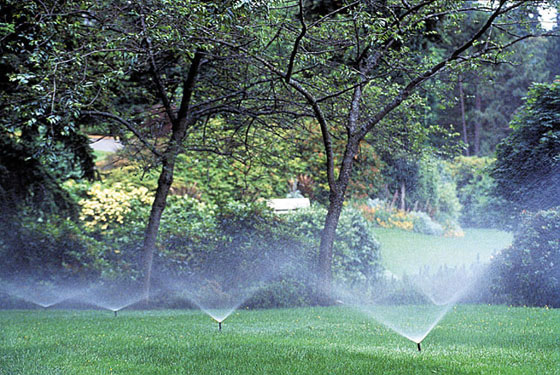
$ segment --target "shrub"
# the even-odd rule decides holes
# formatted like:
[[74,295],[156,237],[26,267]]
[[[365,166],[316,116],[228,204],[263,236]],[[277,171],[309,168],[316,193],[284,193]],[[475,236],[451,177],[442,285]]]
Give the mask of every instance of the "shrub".
[[268,308],[273,307],[277,308],[292,307],[299,307],[311,305],[315,297],[314,296],[314,291],[309,283],[303,283],[297,280],[289,279],[284,279],[268,283],[261,288],[244,303],[244,306],[251,308]]
[[127,221],[138,221],[142,222],[147,215],[153,199],[153,195],[144,187],[129,187],[125,189],[123,185],[119,184],[109,187],[96,183],[91,186],[87,193],[89,199],[83,199],[78,202],[81,207],[80,219],[88,229],[106,231]]
[[3,260],[3,264],[0,274],[5,277],[14,277],[23,276],[46,280],[53,279],[60,277],[68,279],[92,277],[99,274],[104,265],[104,261],[100,256],[105,250],[104,244],[85,234],[83,228],[72,220],[54,215],[37,215],[24,211],[19,217],[12,217],[9,222],[0,221],[0,256]]
[[427,213],[419,211],[411,211],[409,212],[390,208],[385,202],[378,199],[373,200],[369,199],[367,204],[358,205],[358,208],[362,211],[365,218],[374,224],[386,228],[393,228],[416,232],[429,235],[444,235],[463,236],[460,227],[456,233],[451,233],[448,227],[446,232],[443,226],[433,220]]
[[424,234],[440,236],[444,234],[444,228],[439,224],[431,219],[431,217],[426,213],[417,211],[413,211],[408,214],[412,218],[413,224],[413,231]]
[[[314,273],[319,247],[319,237],[326,213],[325,209],[315,208],[290,215],[275,215],[264,204],[232,202],[220,206],[204,203],[187,196],[170,196],[162,218],[154,261],[154,278],[187,278],[191,275],[212,275],[218,287],[226,289],[231,285],[249,284],[249,279],[266,280],[265,288],[258,292],[250,304],[258,307],[295,306],[313,303]],[[101,244],[97,256],[101,266],[101,276],[105,278],[126,278],[134,280],[141,277],[142,251],[141,247],[145,223],[150,205],[150,194],[142,187],[123,187],[117,184],[106,189],[97,184],[85,194],[89,198],[81,200],[83,221],[88,228],[86,234]],[[379,246],[371,231],[371,226],[356,209],[346,209],[342,214],[336,240],[333,269],[336,278],[349,282],[362,282],[374,279],[379,269]],[[75,190],[74,195],[85,195]]]
[[507,225],[507,219],[505,215],[505,200],[494,195],[496,184],[490,173],[490,169],[494,160],[490,158],[471,156],[472,157],[461,156],[448,163],[448,167],[452,176],[456,182],[459,201],[462,206],[460,221],[461,225],[469,227],[502,228]]
[[556,208],[531,214],[527,214],[524,221],[514,236],[514,242],[512,246],[501,253],[496,259],[493,266],[494,272],[497,276],[494,281],[493,291],[498,300],[517,305],[545,306],[560,307],[560,206]]
[[413,231],[413,221],[411,217],[409,217],[405,211],[390,208],[385,201],[382,201],[378,199],[368,199],[367,204],[355,204],[362,213],[364,217],[375,225],[387,228],[396,228],[409,231]]
[[[210,280],[216,288],[227,294],[234,287],[236,294],[246,288],[253,289],[257,286],[262,287],[245,305],[253,307],[278,307],[307,305],[313,303],[313,276],[311,271],[315,250],[310,242],[298,234],[293,232],[283,217],[274,214],[264,204],[232,202],[220,207],[207,205],[191,200],[181,203],[184,207],[188,204],[193,204],[188,213],[181,210],[176,201],[172,199],[167,221],[175,223],[185,222],[184,227],[179,226],[173,231],[174,224],[163,229],[160,241],[163,245],[154,265],[159,273],[179,280],[192,277],[196,280],[203,278]],[[191,216],[187,221],[186,215]]]
[[445,163],[437,159],[431,158],[425,158],[421,160],[419,167],[419,176],[416,188],[413,194],[414,199],[419,202],[422,207],[422,211],[426,212],[438,222],[446,228],[450,227],[454,229],[457,225],[461,209],[461,205],[457,196],[456,185],[449,171],[446,167]]
[[524,210],[534,211],[551,208],[560,205],[560,81],[548,84],[534,84],[530,89],[523,105],[510,123],[511,132],[496,148],[496,162],[491,173],[497,182],[496,193],[511,203],[517,212]]

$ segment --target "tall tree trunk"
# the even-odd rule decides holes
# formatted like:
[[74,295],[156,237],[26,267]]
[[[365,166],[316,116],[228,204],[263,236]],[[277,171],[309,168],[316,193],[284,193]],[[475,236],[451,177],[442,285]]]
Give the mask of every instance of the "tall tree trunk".
[[152,275],[152,266],[156,242],[162,215],[166,205],[166,201],[173,181],[174,170],[176,159],[182,150],[182,144],[186,134],[189,124],[189,109],[196,78],[201,64],[203,53],[199,51],[195,54],[186,79],[183,84],[183,94],[180,107],[175,116],[162,88],[160,92],[169,117],[172,124],[172,134],[166,149],[162,157],[162,169],[158,181],[158,185],[155,198],[153,203],[145,233],[143,245],[144,263],[144,295],[147,301],[149,297]]
[[149,297],[152,274],[152,270],[153,258],[156,246],[156,242],[162,215],[166,205],[166,201],[173,181],[173,177],[175,161],[178,153],[174,151],[164,156],[162,170],[158,180],[158,184],[153,204],[151,210],[147,227],[146,227],[143,246],[144,260],[144,295],[147,301]]
[[480,142],[482,115],[482,106],[480,94],[477,87],[475,102],[476,116],[476,120],[474,126],[474,154],[479,156],[480,152]]
[[329,304],[331,295],[332,277],[332,268],[333,248],[336,235],[336,231],[343,206],[344,196],[336,192],[331,192],[329,199],[329,205],[327,214],[320,241],[318,265],[319,299],[319,304]]
[[347,145],[340,169],[339,177],[335,185],[331,188],[329,196],[329,206],[323,230],[321,234],[321,238],[319,252],[318,266],[319,298],[319,303],[324,304],[329,304],[332,299],[332,268],[333,248],[336,235],[336,230],[343,207],[345,194],[350,180],[354,157],[357,154],[360,138],[350,136]]
[[465,151],[465,155],[468,156],[470,155],[469,148],[469,144],[468,140],[466,120],[465,107],[464,92],[462,80],[462,76],[459,76],[459,92],[460,102],[461,118],[462,124],[463,142],[465,143],[466,147]]
[[401,189],[400,196],[400,210],[405,211],[406,209],[405,199],[406,197],[406,190],[405,183],[403,182],[401,182],[400,191]]

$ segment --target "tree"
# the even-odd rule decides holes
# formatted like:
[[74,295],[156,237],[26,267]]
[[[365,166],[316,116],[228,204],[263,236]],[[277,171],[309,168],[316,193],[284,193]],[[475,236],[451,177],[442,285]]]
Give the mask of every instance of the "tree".
[[[327,183],[329,188],[329,208],[321,238],[319,268],[321,283],[328,295],[331,279],[332,247],[338,222],[360,146],[367,135],[388,134],[397,129],[407,138],[410,127],[399,128],[399,107],[404,112],[419,104],[425,96],[417,90],[439,73],[471,65],[482,59],[499,59],[504,50],[531,35],[531,30],[519,32],[525,22],[506,18],[513,12],[537,3],[533,1],[458,2],[446,0],[409,1],[320,1],[317,7],[306,8],[304,2],[277,1],[270,3],[243,1],[210,2],[161,0],[133,2],[125,1],[75,1],[59,2],[52,0],[37,5],[36,13],[49,25],[49,34],[39,32],[31,39],[45,43],[57,40],[50,53],[40,48],[43,74],[30,86],[49,110],[47,118],[61,130],[69,120],[112,122],[138,139],[162,166],[157,192],[144,239],[145,284],[148,291],[155,240],[173,176],[176,157],[187,146],[196,151],[232,154],[231,143],[248,149],[248,129],[261,129],[274,134],[275,128],[288,129],[299,121],[313,119],[321,130]],[[474,12],[481,15],[478,27],[459,44],[442,53],[432,53],[422,46],[424,40],[436,37],[437,33],[459,33],[463,16]],[[171,125],[171,133],[159,148],[141,130],[154,116],[154,106],[163,108],[165,122]],[[30,77],[17,75],[21,82]],[[317,10],[310,15],[306,9]]]
[[[329,190],[329,205],[321,240],[318,270],[321,287],[325,296],[330,295],[332,252],[335,233],[360,142],[375,129],[386,126],[398,107],[410,105],[419,99],[415,91],[438,73],[455,69],[461,66],[473,66],[482,59],[500,59],[502,51],[531,35],[531,29],[518,33],[524,21],[514,20],[515,32],[509,36],[508,18],[514,11],[533,5],[534,1],[451,2],[435,1],[355,1],[341,4],[326,13],[312,16],[306,13],[303,2],[276,2],[260,29],[268,30],[260,44],[248,47],[225,40],[219,41],[223,46],[246,53],[273,76],[282,78],[287,89],[282,93],[294,100],[301,99],[296,106],[306,106],[321,128]],[[420,39],[435,34],[434,23],[438,25],[437,31],[444,34],[460,32],[461,19],[472,12],[482,14],[480,25],[462,43],[441,56],[422,52],[414,48]],[[333,139],[344,139],[345,146],[336,168]]]
[[[176,158],[184,150],[188,132],[192,132],[197,124],[211,124],[209,118],[235,114],[237,126],[236,130],[240,130],[244,118],[250,117],[254,119],[258,116],[257,111],[267,111],[266,107],[252,110],[243,107],[245,98],[258,97],[258,93],[249,93],[254,83],[246,79],[248,71],[239,65],[240,61],[222,53],[202,35],[206,32],[211,35],[228,33],[236,16],[248,19],[241,6],[234,9],[234,2],[225,2],[220,4],[176,3],[171,10],[164,2],[156,2],[149,5],[144,3],[138,6],[131,6],[130,14],[126,14],[123,23],[134,26],[126,32],[140,35],[139,40],[133,40],[133,46],[124,46],[127,51],[140,47],[144,60],[135,67],[136,71],[149,76],[152,80],[148,84],[141,82],[143,88],[157,98],[165,112],[166,119],[171,125],[171,133],[162,152],[158,152],[146,139],[138,135],[137,126],[109,112],[85,111],[86,115],[100,116],[116,120],[134,133],[156,155],[162,167],[144,238],[143,250],[144,256],[144,290],[149,296],[153,258],[159,226],[172,183]],[[215,129],[214,138],[200,139],[189,149],[200,151],[224,152],[215,144],[219,143],[220,129]],[[118,13],[113,16],[122,16],[122,10],[117,8]],[[239,22],[237,26],[242,27],[243,22]],[[210,133],[205,131],[205,138]]]
[[[522,100],[533,82],[546,82],[548,73],[544,65],[546,60],[544,54],[540,53],[546,45],[548,40],[542,38],[526,40],[515,46],[511,51],[512,56],[506,62],[498,64],[484,64],[476,71],[465,73],[466,82],[463,86],[466,99],[465,115],[466,119],[465,129],[461,131],[464,137],[466,149],[470,154],[479,156],[492,154],[495,147],[509,132],[508,124],[517,110],[522,104]],[[448,114],[458,116],[456,111],[451,108],[447,108]]]
[[[549,72],[549,81],[554,80],[556,76],[560,76],[560,38],[550,38],[546,46],[546,56],[545,60],[547,65],[547,69]],[[560,9],[557,13],[557,23],[555,29],[557,33],[560,29]]]
[[497,184],[497,194],[512,203],[515,211],[528,210],[532,211],[545,210],[560,205],[560,80],[550,84],[536,84],[532,86],[521,110],[514,118],[510,124],[513,132],[498,145],[496,152],[497,159],[492,172]]
[[[246,139],[249,127],[260,121],[258,116],[270,114],[275,104],[263,104],[259,99],[263,94],[255,89],[263,88],[247,77],[257,77],[242,58],[213,44],[212,37],[219,35],[225,38],[235,36],[237,41],[244,40],[243,25],[250,21],[250,11],[255,9],[251,2],[239,3],[235,1],[201,3],[196,1],[170,2],[165,0],[132,2],[126,1],[96,2],[78,1],[64,2],[45,2],[34,7],[34,12],[50,27],[45,35],[40,28],[32,38],[35,44],[50,43],[53,35],[61,42],[49,51],[41,50],[41,63],[44,68],[31,87],[37,91],[48,93],[40,97],[37,92],[27,95],[49,109],[48,118],[52,120],[52,127],[59,131],[66,128],[72,118],[72,124],[89,122],[100,123],[117,130],[117,134],[126,142],[131,135],[153,154],[155,161],[161,168],[157,189],[145,232],[143,247],[145,293],[149,295],[152,263],[160,222],[173,180],[176,158],[185,148],[188,138],[197,132],[196,142],[188,148],[194,151],[230,154],[229,146],[236,142],[231,137]],[[144,125],[159,118],[171,127],[170,134],[163,138],[164,145],[155,145]],[[21,74],[16,77],[21,80],[30,78]],[[161,108],[163,113],[153,113],[156,107]],[[214,118],[221,118],[227,121],[210,121]]]
[[[433,120],[440,125],[453,129],[462,135],[465,155],[489,155],[493,153],[497,143],[509,133],[508,124],[516,110],[520,107],[530,85],[534,82],[544,82],[548,80],[548,68],[545,64],[552,58],[544,55],[543,50],[554,43],[556,38],[535,38],[524,40],[509,49],[507,60],[482,60],[476,70],[468,68],[461,71],[441,75],[437,80],[438,84],[431,93],[434,102],[431,106]],[[448,52],[465,42],[465,36],[475,31],[483,20],[484,14],[470,14],[461,21],[463,33],[442,34],[441,39],[430,43],[429,48],[437,53]],[[517,10],[511,15],[511,19],[536,21],[518,26],[517,33],[524,32],[529,29],[533,34],[543,30],[541,24],[537,22],[540,4],[536,3],[532,6]],[[448,88],[446,82],[455,87]]]

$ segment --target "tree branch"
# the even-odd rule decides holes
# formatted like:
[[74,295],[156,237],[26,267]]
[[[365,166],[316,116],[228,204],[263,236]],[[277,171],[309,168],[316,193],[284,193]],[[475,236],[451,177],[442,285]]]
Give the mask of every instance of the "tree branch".
[[285,81],[289,84],[293,70],[294,63],[297,52],[301,41],[305,35],[307,29],[304,18],[303,11],[303,0],[299,0],[299,12],[298,16],[301,24],[301,30],[294,43],[294,45],[290,56],[286,74],[285,75]]
[[158,157],[162,156],[160,152],[148,141],[140,134],[133,124],[119,116],[112,113],[100,111],[82,111],[80,115],[87,116],[93,116],[102,117],[114,120],[123,125],[130,131],[134,134],[137,139],[149,149],[152,153]]
[[204,52],[197,50],[195,54],[192,62],[186,79],[183,84],[183,94],[181,102],[180,107],[177,113],[177,120],[181,121],[187,116],[194,88],[195,79],[199,69]]
[[480,29],[465,43],[454,51],[450,56],[432,67],[409,82],[409,83],[405,88],[401,90],[399,94],[379,112],[374,116],[369,119],[361,126],[360,137],[364,137],[368,132],[388,114],[405,100],[408,98],[414,88],[415,88],[421,83],[433,76],[448,64],[451,62],[460,58],[462,53],[474,45],[474,43],[481,38],[484,34],[492,25],[495,19],[502,13],[502,9],[507,0],[501,0],[498,6]]
[[274,65],[263,58],[255,55],[243,47],[238,46],[224,40],[210,39],[212,41],[236,50],[240,50],[260,63],[272,73],[284,79],[286,83],[302,95],[311,106],[314,114],[320,126],[327,160],[327,176],[330,189],[333,191],[337,190],[334,173],[334,156],[331,137],[328,128],[328,123],[315,97],[298,82],[291,78],[286,82],[286,74],[277,69]]
[[142,28],[146,43],[150,66],[150,72],[156,86],[157,94],[161,101],[168,116],[171,123],[175,123],[176,118],[173,109],[162,81],[158,71],[157,66],[153,52],[153,47],[151,39],[148,34],[148,32],[145,20],[145,14],[142,6],[142,12],[140,18]]

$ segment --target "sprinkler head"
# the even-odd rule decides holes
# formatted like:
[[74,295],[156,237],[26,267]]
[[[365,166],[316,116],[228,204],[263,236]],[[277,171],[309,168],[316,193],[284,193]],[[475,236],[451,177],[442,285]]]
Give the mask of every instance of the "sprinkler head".
[[419,341],[417,344],[417,348],[420,353],[421,350],[421,344]]
[[219,327],[219,331],[223,330],[222,329],[222,322],[218,322]]
[[114,316],[117,317],[118,311],[119,310],[115,310],[114,312]]

